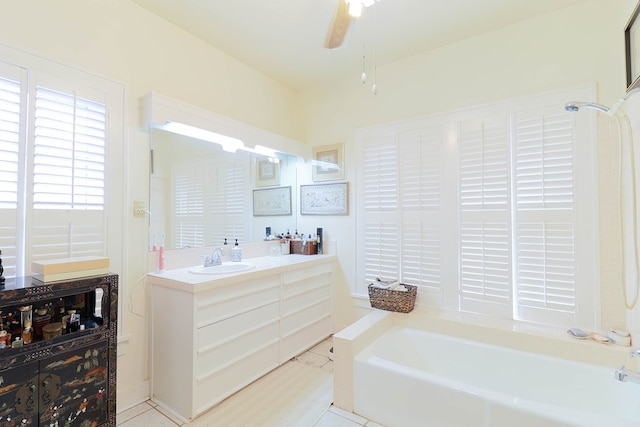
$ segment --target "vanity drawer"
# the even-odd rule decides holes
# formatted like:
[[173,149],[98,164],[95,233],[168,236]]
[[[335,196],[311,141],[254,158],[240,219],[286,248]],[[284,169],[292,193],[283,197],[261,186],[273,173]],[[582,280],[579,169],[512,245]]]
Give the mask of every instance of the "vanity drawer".
[[238,363],[250,355],[263,349],[279,341],[279,304],[276,302],[196,330],[194,343],[196,362],[195,376],[199,379],[204,376],[214,375],[218,372],[225,370],[228,366]]
[[196,331],[195,342],[195,365],[194,369],[196,414],[223,399],[278,366],[280,345],[279,330],[279,305],[277,302],[205,327]]
[[295,270],[282,273],[282,282],[285,289],[289,289],[299,285],[303,285],[310,280],[325,277],[328,282],[333,271],[334,262],[328,262]]
[[292,312],[288,315],[281,318],[281,357],[280,362],[282,363],[310,348],[332,334],[332,323],[331,302],[328,297],[315,305],[302,308],[298,311]]
[[278,301],[280,284],[279,275],[275,275],[251,281],[230,284],[202,294],[198,296],[196,302],[195,325],[197,330],[221,321]]
[[[193,399],[194,413],[194,417],[204,412],[231,395],[274,369],[278,366],[279,342],[270,345],[248,355],[243,359],[229,366],[213,375],[197,377],[194,381],[194,395]],[[264,396],[265,402],[272,398],[271,396]]]

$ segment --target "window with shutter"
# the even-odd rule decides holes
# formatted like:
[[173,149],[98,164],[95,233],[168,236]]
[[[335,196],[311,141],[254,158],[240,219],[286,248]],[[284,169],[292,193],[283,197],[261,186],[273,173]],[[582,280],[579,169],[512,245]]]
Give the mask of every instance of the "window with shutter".
[[[208,245],[220,245],[226,239],[238,239],[240,243],[244,242],[248,232],[248,224],[243,220],[250,209],[247,205],[251,199],[249,184],[249,161],[240,161],[234,158],[229,160],[223,164],[217,164],[217,179],[210,182],[216,182],[215,187],[210,188],[211,208],[207,223],[209,227],[208,240]],[[234,242],[229,240],[229,244]]]
[[204,238],[205,232],[205,219],[204,215],[205,193],[203,186],[205,180],[204,176],[207,172],[206,164],[178,164],[172,167],[173,199],[173,227],[176,238],[175,247],[182,248],[205,246]]
[[176,231],[177,247],[198,247],[220,245],[226,239],[237,239],[242,243],[247,233],[247,224],[242,220],[247,209],[249,174],[249,157],[240,160],[231,158],[224,162],[213,160],[192,161],[172,166],[172,179],[175,204],[173,218],[174,227]]
[[[122,194],[121,170],[123,123],[123,86],[119,84],[40,57],[36,57],[4,47],[0,47],[4,60],[14,59],[19,66],[0,61],[0,221],[0,246],[6,277],[31,275],[31,261],[90,255],[108,256],[111,247],[113,257],[117,256],[116,249],[122,246],[120,237],[107,238],[109,226],[122,228],[121,201],[112,196]],[[108,168],[107,158],[115,160]],[[112,266],[121,265],[114,259]]]
[[33,208],[38,209],[63,209],[104,210],[105,151],[106,131],[106,104],[78,97],[75,93],[65,93],[38,86],[36,90],[35,111],[35,131],[33,161]]
[[551,114],[539,109],[514,114],[514,125],[515,167],[514,171],[516,207],[515,211],[516,225],[517,316],[534,320],[551,316],[559,323],[572,324],[576,308],[576,253],[575,236],[576,232],[575,203],[573,128],[572,116],[565,113]]
[[463,310],[488,313],[501,317],[511,317],[512,312],[511,247],[509,170],[509,137],[507,116],[502,114],[493,117],[463,122],[458,124],[459,174],[459,212],[460,305]]
[[[357,131],[354,139],[357,156],[357,177],[362,183],[356,193],[358,238],[364,243],[358,259],[358,293],[366,294],[366,284],[376,277],[399,279],[419,286],[419,303],[507,318],[559,325],[576,324],[593,325],[597,318],[598,247],[596,213],[595,139],[592,117],[587,113],[577,115],[565,112],[561,106],[569,99],[590,99],[593,95],[592,88],[582,88],[508,101],[461,111]],[[442,293],[440,299],[429,298],[434,288]]]
[[35,92],[34,128],[32,170],[27,179],[33,189],[32,198],[32,224],[30,238],[31,260],[39,260],[77,256],[103,255],[105,250],[105,221],[104,208],[106,123],[106,105],[102,102],[93,101],[79,96],[73,92],[64,92],[36,85]]
[[439,292],[442,280],[441,273],[442,258],[441,239],[442,232],[441,223],[441,155],[442,132],[440,124],[417,131],[401,132],[400,137],[400,163],[399,211],[402,231],[400,236],[401,258],[401,280],[406,283],[415,284]]
[[398,206],[398,142],[397,135],[392,135],[366,140],[363,163],[363,204],[365,215],[363,219],[364,228],[362,233],[363,251],[363,280],[358,285],[361,292],[366,292],[366,285],[376,278],[394,280],[399,278],[399,263],[401,254],[399,250],[399,234],[400,230],[397,216]]
[[[18,67],[13,67],[0,63],[0,247],[5,276],[10,277],[16,275],[16,261],[21,224],[19,216],[19,202],[22,191],[21,185],[23,181],[21,173],[24,155],[20,147],[24,145],[24,94],[23,87],[25,83],[22,79],[23,73]],[[9,76],[4,79],[1,75]]]

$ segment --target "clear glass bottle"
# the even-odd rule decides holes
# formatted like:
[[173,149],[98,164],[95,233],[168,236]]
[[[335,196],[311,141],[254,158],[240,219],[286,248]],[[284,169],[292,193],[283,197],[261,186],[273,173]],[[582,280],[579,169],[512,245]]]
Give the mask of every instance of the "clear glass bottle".
[[33,331],[32,305],[25,306],[19,307],[22,335],[22,340],[24,344],[28,344],[32,341]]

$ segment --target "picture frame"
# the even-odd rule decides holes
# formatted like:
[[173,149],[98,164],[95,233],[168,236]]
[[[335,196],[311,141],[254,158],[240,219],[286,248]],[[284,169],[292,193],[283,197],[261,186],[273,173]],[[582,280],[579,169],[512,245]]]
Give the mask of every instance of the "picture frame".
[[276,186],[280,185],[280,167],[278,159],[262,159],[258,158],[256,161],[256,187],[272,186]]
[[329,145],[313,147],[312,168],[312,180],[315,182],[320,181],[339,180],[344,179],[345,175],[344,170],[344,148],[343,143],[339,143]]
[[300,215],[348,215],[348,182],[340,183],[309,185],[300,185]]
[[259,189],[253,190],[253,216],[277,216],[292,215],[291,186],[281,187],[263,189]]
[[634,10],[624,30],[625,42],[626,81],[627,87],[627,92],[637,87],[640,83],[640,22],[637,17],[640,13],[640,0],[634,9]]

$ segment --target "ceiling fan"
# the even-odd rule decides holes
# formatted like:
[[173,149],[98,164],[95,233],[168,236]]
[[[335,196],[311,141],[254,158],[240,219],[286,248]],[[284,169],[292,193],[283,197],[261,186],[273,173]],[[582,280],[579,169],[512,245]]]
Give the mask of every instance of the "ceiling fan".
[[354,20],[362,15],[363,9],[372,5],[378,0],[338,0],[338,4],[325,41],[325,48],[332,49],[342,46]]

